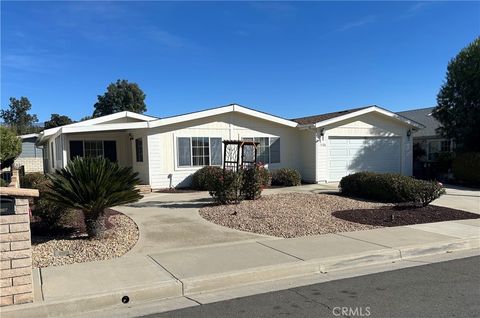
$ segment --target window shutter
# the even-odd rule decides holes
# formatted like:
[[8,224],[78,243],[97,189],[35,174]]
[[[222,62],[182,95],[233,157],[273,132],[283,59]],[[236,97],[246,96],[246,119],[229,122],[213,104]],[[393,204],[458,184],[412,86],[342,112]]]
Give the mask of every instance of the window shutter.
[[270,138],[270,162],[273,163],[280,163],[280,138]]
[[213,165],[222,165],[222,139],[220,138],[210,138],[210,149],[211,147],[210,154],[211,160],[210,164]]
[[104,157],[108,159],[112,162],[117,162],[116,142],[117,141],[105,141],[103,142],[104,150]]
[[177,140],[177,150],[178,162],[178,166],[191,166],[191,151],[190,138],[183,137],[179,137]]
[[72,160],[76,157],[83,157],[84,155],[83,141],[79,140],[77,141],[70,141],[70,160]]

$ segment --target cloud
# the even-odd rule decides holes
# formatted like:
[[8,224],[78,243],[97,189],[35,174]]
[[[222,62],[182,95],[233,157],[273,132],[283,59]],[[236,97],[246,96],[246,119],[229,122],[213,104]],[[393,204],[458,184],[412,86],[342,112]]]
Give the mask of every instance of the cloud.
[[357,28],[362,27],[366,25],[370,24],[376,20],[376,17],[372,15],[371,16],[367,16],[362,18],[361,19],[349,22],[340,27],[335,30],[338,32],[342,32]]
[[417,2],[413,4],[407,9],[405,13],[400,16],[400,19],[408,19],[413,17],[419,14],[425,10],[427,8],[433,4],[433,0],[432,2]]

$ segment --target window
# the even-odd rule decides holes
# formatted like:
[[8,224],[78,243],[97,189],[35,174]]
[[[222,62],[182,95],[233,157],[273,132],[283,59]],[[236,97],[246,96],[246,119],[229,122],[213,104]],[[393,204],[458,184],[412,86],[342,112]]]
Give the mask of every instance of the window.
[[428,142],[428,160],[431,161],[435,161],[438,157],[439,153],[444,152],[450,152],[451,150],[451,140],[432,140]]
[[50,144],[51,152],[51,160],[52,168],[55,168],[55,164],[54,151],[54,143],[53,140]]
[[181,167],[197,166],[218,165],[222,164],[222,138],[196,137],[179,137],[177,140],[177,148],[178,166]]
[[117,162],[116,141],[112,140],[70,140],[70,160],[72,160],[76,157],[104,157],[108,159],[113,162]]
[[[280,137],[257,137],[253,138],[244,138],[241,140],[250,141],[254,141],[259,143],[257,147],[257,161],[265,164],[280,163]],[[246,158],[250,158],[254,156],[251,153],[252,150],[245,150],[249,152],[243,155]]]
[[142,138],[138,138],[136,139],[135,140],[136,158],[136,162],[143,162],[143,143]]
[[95,140],[93,140],[88,141],[84,141],[84,156],[87,157],[103,157],[103,142],[101,141]]

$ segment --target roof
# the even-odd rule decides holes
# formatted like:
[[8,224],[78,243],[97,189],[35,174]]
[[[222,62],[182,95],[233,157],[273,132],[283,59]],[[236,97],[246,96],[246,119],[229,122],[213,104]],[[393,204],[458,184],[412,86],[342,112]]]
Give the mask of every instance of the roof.
[[425,129],[415,132],[413,136],[418,137],[437,136],[436,130],[441,124],[432,116],[432,112],[435,107],[427,107],[429,108],[414,109],[412,110],[397,112],[401,115],[410,118],[415,121],[420,123],[425,126]]
[[364,107],[350,109],[334,112],[317,115],[315,115],[303,117],[292,119],[292,121],[294,121],[302,125],[315,124],[319,122],[337,117],[354,112],[367,108],[368,106]]
[[229,105],[217,107],[195,112],[180,115],[158,119],[149,123],[149,127],[156,127],[163,126],[207,117],[233,112],[241,113],[247,115],[255,117],[269,121],[279,124],[291,127],[297,127],[298,124],[295,122],[281,117],[256,110],[243,106],[236,104],[229,104]]
[[399,121],[415,129],[422,129],[425,127],[420,123],[416,122],[416,121],[401,115],[392,112],[388,110],[381,107],[374,105],[369,106],[361,107],[341,111],[305,117],[294,119],[293,120],[298,123],[300,128],[318,127],[322,127],[336,123],[340,121],[348,119],[365,114],[372,112],[375,112]]
[[25,139],[34,138],[36,138],[40,135],[37,133],[34,133],[30,134],[20,135],[19,138],[23,139],[21,140]]

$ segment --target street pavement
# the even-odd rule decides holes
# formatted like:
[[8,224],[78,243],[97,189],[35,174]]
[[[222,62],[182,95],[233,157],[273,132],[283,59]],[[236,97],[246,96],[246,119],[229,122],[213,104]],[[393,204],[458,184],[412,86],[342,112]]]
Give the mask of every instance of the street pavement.
[[478,317],[480,312],[480,256],[443,262],[339,280],[230,300],[145,316],[149,318],[206,317],[210,318],[221,317],[400,317]]

